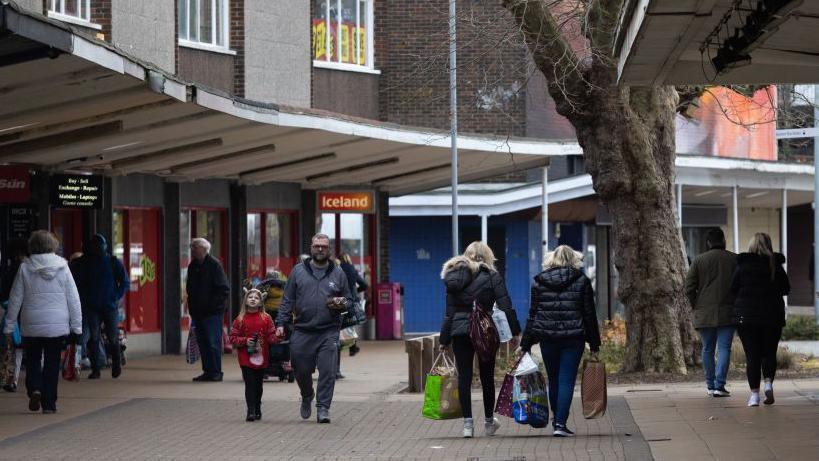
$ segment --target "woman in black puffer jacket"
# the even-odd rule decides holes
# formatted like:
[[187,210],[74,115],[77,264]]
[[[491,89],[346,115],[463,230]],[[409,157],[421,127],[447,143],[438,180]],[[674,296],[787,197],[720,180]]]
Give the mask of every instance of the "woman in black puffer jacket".
[[[463,437],[472,437],[474,427],[471,408],[471,386],[473,374],[473,360],[475,353],[469,335],[469,317],[475,302],[481,307],[489,310],[490,314],[494,304],[505,313],[514,338],[510,341],[513,350],[519,342],[520,327],[503,279],[494,266],[495,258],[491,249],[484,242],[477,241],[468,246],[463,256],[454,257],[445,263],[441,275],[446,287],[446,312],[440,335],[441,348],[445,350],[453,348],[458,375],[459,400],[462,408],[464,419]],[[499,422],[493,415],[495,400],[494,371],[495,364],[494,359],[488,362],[479,362],[479,373],[483,394],[486,434],[492,436],[499,427]]]
[[574,389],[578,367],[587,341],[593,353],[598,353],[600,346],[600,337],[591,282],[581,270],[582,255],[566,245],[562,245],[544,257],[544,270],[534,278],[531,295],[531,306],[521,345],[523,352],[530,352],[532,346],[539,341],[548,378],[550,404],[554,413],[553,424],[555,436],[564,437],[574,434],[566,427]]
[[774,398],[772,384],[776,369],[776,354],[783,326],[785,325],[785,307],[783,297],[789,293],[790,287],[788,277],[783,267],[786,258],[781,254],[773,252],[770,237],[764,233],[757,233],[750,241],[748,252],[737,256],[737,267],[733,277],[731,289],[735,296],[734,307],[734,320],[738,327],[738,331],[746,356],[746,373],[751,392],[748,405],[754,407],[759,405],[760,401],[759,389],[761,377],[764,377],[765,404],[769,405],[774,403]]

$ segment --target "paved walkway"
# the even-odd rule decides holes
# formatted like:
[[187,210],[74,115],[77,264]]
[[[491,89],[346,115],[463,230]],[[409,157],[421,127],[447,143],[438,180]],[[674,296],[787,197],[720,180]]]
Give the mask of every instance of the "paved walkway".
[[785,460],[816,459],[819,455],[817,395],[819,380],[777,382],[778,402],[773,408],[746,409],[743,383],[730,383],[738,396],[728,399],[707,399],[697,385],[630,386],[610,388],[609,411],[604,419],[584,421],[575,407],[570,425],[579,435],[573,439],[560,439],[544,436],[547,432],[517,425],[505,418],[497,438],[460,439],[460,421],[427,421],[419,416],[422,396],[397,393],[406,377],[406,363],[402,342],[366,343],[357,357],[343,357],[343,372],[349,377],[337,384],[331,425],[320,425],[298,418],[298,393],[295,384],[272,382],[265,384],[262,422],[244,423],[244,404],[239,371],[233,357],[226,357],[226,381],[222,383],[191,383],[198,368],[184,364],[181,357],[160,357],[130,361],[119,381],[104,375],[101,381],[60,382],[59,414],[49,415],[28,413],[24,393],[0,395],[0,460],[103,459],[295,459],[401,459],[524,460],[545,459],[588,460],[685,460],[700,459]]

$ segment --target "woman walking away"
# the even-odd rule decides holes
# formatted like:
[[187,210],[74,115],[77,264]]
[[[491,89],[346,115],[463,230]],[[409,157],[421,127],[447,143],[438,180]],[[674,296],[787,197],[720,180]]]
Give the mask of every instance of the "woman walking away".
[[[469,438],[473,436],[474,427],[471,405],[471,386],[473,374],[473,360],[475,353],[469,334],[469,318],[473,308],[473,303],[484,309],[491,310],[495,303],[505,313],[514,338],[510,341],[513,350],[519,342],[520,327],[503,279],[495,268],[495,258],[491,249],[484,242],[476,241],[469,245],[463,255],[452,258],[444,264],[441,275],[446,287],[446,312],[440,335],[441,350],[447,351],[451,348],[454,352],[458,377],[459,400],[464,416],[463,436]],[[479,372],[483,395],[486,435],[493,436],[501,424],[493,416],[495,397],[494,374],[495,358],[487,362],[479,361]]]
[[79,295],[66,261],[54,253],[57,247],[57,239],[45,229],[33,232],[28,243],[31,256],[22,263],[12,286],[6,318],[5,334],[11,333],[19,315],[25,353],[26,385],[29,398],[29,410],[34,411],[42,410],[44,414],[56,413],[57,389],[60,367],[60,353],[67,337],[74,344],[82,331],[82,321]]
[[568,437],[575,434],[566,427],[574,390],[578,367],[585,348],[585,342],[589,343],[592,353],[598,353],[601,344],[594,301],[594,294],[590,281],[581,270],[582,255],[566,245],[561,245],[544,258],[543,271],[535,277],[531,292],[531,306],[521,345],[522,352],[530,352],[532,346],[539,341],[548,378],[550,404],[553,412],[553,436],[558,437]]
[[261,401],[263,390],[264,374],[269,362],[269,345],[278,343],[280,339],[276,336],[273,318],[263,310],[263,296],[260,290],[254,288],[246,292],[239,314],[233,323],[229,337],[230,341],[238,350],[238,358],[245,386],[245,395],[247,407],[246,421],[251,422],[261,419]]
[[788,295],[790,288],[788,277],[783,267],[786,257],[773,251],[770,237],[764,233],[756,233],[750,242],[748,252],[740,254],[737,258],[737,268],[733,277],[731,289],[735,296],[734,307],[734,319],[738,327],[738,333],[744,348],[746,357],[746,373],[751,392],[748,404],[749,408],[759,406],[760,400],[759,392],[761,376],[764,380],[765,405],[774,404],[773,382],[776,370],[776,354],[785,320],[784,296]]

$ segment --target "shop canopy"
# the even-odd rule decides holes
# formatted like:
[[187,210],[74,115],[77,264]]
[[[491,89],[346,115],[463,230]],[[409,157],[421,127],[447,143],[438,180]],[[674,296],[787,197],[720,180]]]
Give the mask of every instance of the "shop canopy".
[[[18,10],[14,5],[0,3],[0,162],[37,165],[51,171],[104,171],[111,175],[149,173],[180,181],[208,178],[231,178],[248,185],[274,181],[298,183],[309,189],[345,186],[373,186],[397,195],[442,187],[450,182],[450,140],[448,132],[402,126],[371,120],[358,119],[318,110],[296,108],[241,99],[204,87],[186,83],[101,41],[78,35],[64,24]],[[518,138],[464,135],[459,136],[459,180],[468,181],[546,165],[550,156],[582,153],[575,141],[557,142]]]
[[620,19],[615,47],[618,58],[618,75],[621,82],[634,86],[672,84],[765,84],[773,82],[790,83],[819,83],[819,2],[792,0],[629,0],[624,3],[624,13]]
[[[737,186],[739,207],[778,208],[782,205],[782,191],[787,190],[787,206],[810,204],[813,198],[813,166],[805,164],[789,164],[766,161],[687,155],[677,155],[675,184],[682,186],[682,202],[687,206],[691,205],[732,207],[732,187]],[[464,185],[459,197],[459,211],[461,215],[493,216],[540,208],[542,201],[542,183],[527,184],[480,184]],[[595,198],[591,177],[586,174],[548,182],[547,188],[550,210],[553,205],[571,201],[573,208],[557,212],[550,211],[550,217],[557,221],[567,215],[579,216],[585,212],[582,202]],[[443,216],[451,213],[451,199],[447,188],[390,199],[390,216]],[[597,209],[596,204],[585,218],[577,221],[593,221]]]

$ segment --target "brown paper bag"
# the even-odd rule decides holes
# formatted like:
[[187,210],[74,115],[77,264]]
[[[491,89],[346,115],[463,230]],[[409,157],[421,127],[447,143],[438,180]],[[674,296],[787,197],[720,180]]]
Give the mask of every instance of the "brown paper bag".
[[605,415],[607,404],[607,394],[605,364],[594,356],[590,359],[584,360],[581,382],[581,397],[583,414],[586,419],[600,418]]

